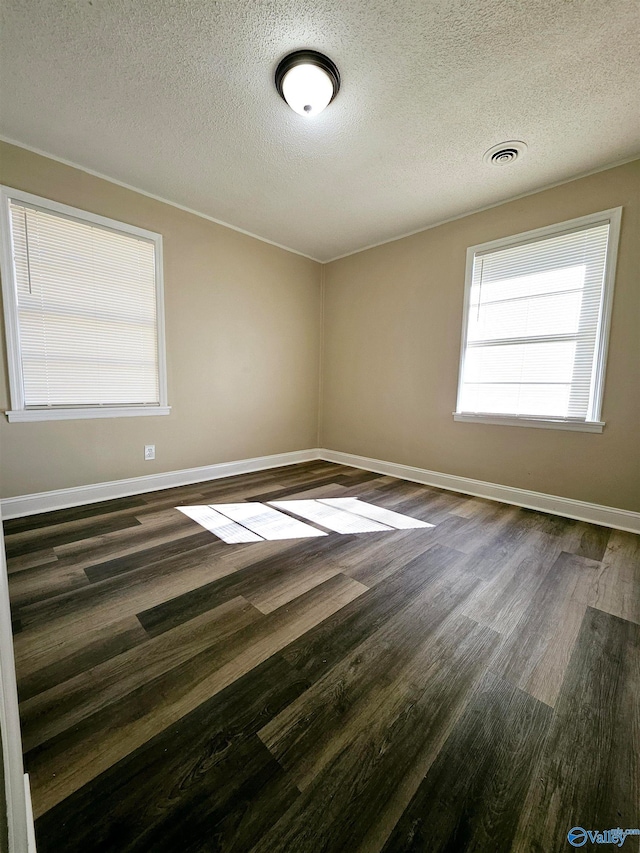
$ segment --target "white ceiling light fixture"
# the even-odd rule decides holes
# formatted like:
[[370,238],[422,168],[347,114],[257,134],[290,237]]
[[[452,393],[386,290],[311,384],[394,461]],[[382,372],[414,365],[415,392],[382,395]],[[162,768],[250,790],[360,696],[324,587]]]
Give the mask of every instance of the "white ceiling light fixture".
[[280,95],[295,112],[306,117],[313,117],[323,111],[338,93],[340,86],[340,76],[337,66],[326,56],[314,50],[299,50],[284,57],[278,65],[275,74],[275,85]]

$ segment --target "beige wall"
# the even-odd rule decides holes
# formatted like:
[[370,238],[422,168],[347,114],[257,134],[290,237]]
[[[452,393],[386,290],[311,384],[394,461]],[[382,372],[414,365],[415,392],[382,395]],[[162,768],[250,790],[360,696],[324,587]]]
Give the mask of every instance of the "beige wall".
[[[0,478],[3,497],[112,480],[318,446],[318,371],[321,345],[324,351],[319,446],[438,471],[638,511],[640,502],[640,161],[584,178],[325,265],[319,264],[20,148],[0,143],[0,182],[164,234],[168,379],[171,416],[10,424],[0,417]],[[454,422],[466,253],[467,246],[620,205],[624,207],[603,415],[607,424],[602,435]],[[0,377],[0,410],[10,406],[3,344]],[[156,462],[143,462],[143,444],[156,443]],[[323,338],[320,342],[321,278],[325,278]]]
[[[0,143],[0,183],[161,233],[163,241],[169,404],[173,407],[170,416],[10,424],[0,415],[0,478],[3,497],[120,479],[317,446],[317,406],[319,361],[321,266],[317,263],[20,148]],[[4,342],[1,347],[0,410],[10,408]],[[156,461],[143,461],[143,445],[156,444]]]
[[[640,160],[493,208],[334,262],[325,267],[323,386],[321,441],[323,447],[505,485],[633,510],[640,511]],[[603,410],[606,426],[602,434],[454,422],[461,332],[466,250],[469,246],[617,206],[624,206]]]

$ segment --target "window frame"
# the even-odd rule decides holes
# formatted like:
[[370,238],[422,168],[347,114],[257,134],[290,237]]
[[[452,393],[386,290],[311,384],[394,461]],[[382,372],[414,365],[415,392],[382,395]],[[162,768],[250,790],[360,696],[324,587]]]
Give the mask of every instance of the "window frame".
[[[605,425],[601,418],[607,357],[608,351],[622,207],[617,207],[469,247],[466,254],[465,282],[456,410],[453,414],[454,421],[461,422],[567,430],[601,433]],[[592,376],[593,394],[592,417],[588,420],[567,418],[503,415],[497,413],[467,412],[460,410],[466,352],[471,291],[475,258],[478,254],[523,245],[596,225],[610,223],[605,262],[601,308],[598,321],[597,340],[597,358]]]
[[[18,422],[168,415],[172,408],[168,405],[164,305],[162,235],[142,228],[6,186],[0,185],[0,272],[2,276],[2,288],[11,410],[4,411],[9,422]],[[90,406],[25,407],[21,357],[20,332],[18,316],[17,287],[10,213],[10,201],[21,202],[41,210],[105,228],[114,232],[146,239],[154,244],[155,260],[156,315],[159,397],[159,404],[110,404]]]

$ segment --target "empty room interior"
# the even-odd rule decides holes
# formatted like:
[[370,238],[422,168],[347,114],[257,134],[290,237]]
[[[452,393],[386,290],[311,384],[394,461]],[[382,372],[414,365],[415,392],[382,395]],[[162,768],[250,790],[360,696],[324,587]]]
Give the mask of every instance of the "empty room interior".
[[0,731],[0,850],[21,853],[552,853],[578,848],[640,850],[640,9],[636,1],[345,0],[4,2],[0,38],[0,205],[2,301],[0,352]]

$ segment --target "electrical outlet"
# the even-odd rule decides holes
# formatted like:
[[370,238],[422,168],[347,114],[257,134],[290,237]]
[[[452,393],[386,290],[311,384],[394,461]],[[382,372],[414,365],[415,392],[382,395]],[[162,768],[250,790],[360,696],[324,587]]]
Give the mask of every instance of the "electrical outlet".
[[145,445],[144,450],[144,459],[148,461],[149,460],[155,460],[155,445]]

